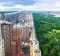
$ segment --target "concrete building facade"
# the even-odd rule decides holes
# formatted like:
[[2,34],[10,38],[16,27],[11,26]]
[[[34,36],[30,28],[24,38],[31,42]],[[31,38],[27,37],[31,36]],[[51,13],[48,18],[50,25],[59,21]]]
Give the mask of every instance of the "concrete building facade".
[[5,19],[4,18],[4,13],[2,12],[0,12],[0,56],[5,56],[4,44],[4,40],[2,36],[2,31],[1,24],[1,20]]
[[1,23],[0,25],[0,56],[5,56],[4,47],[4,41],[2,37],[1,28]]
[[29,30],[29,26],[28,25],[24,25],[22,28],[22,42],[27,42],[29,39],[29,32],[30,34]]
[[33,30],[30,37],[30,56],[41,56],[41,50],[39,48],[39,43],[37,39],[36,40],[35,35],[34,28]]
[[1,26],[2,30],[1,28],[2,32],[2,35],[4,42],[5,56],[11,56],[11,47],[12,35],[12,25],[7,23],[5,25],[4,21]]

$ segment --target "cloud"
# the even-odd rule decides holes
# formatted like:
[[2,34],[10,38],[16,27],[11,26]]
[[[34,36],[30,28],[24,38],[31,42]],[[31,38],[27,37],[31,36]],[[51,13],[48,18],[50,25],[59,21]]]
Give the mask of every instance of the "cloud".
[[51,10],[56,11],[60,11],[60,2],[55,2],[50,4],[46,3],[35,3],[32,5],[27,5],[27,6],[19,4],[16,5],[17,8],[21,8],[23,10],[28,10],[39,11],[43,10],[48,11],[53,11]]
[[[25,5],[20,3],[21,4],[18,3],[16,4],[12,2],[13,3],[9,2],[11,3],[0,3],[0,11],[5,10],[16,10],[29,11],[53,11],[51,10],[56,11],[60,11],[60,2],[58,2],[58,0],[57,1],[55,0],[54,2],[51,0],[33,0],[35,3],[29,5]],[[12,5],[10,6],[4,6],[6,5]],[[30,1],[31,0],[29,0],[29,1]],[[28,1],[26,1],[26,2],[27,2]],[[24,1],[25,1],[25,0],[24,0]]]
[[5,0],[1,0],[0,2],[10,3],[14,5],[17,4],[28,5],[30,5],[34,3],[34,1],[32,0],[7,0],[9,1]]
[[10,7],[8,6],[4,6],[0,5],[0,11],[5,11],[14,10],[12,9],[16,10],[17,8],[14,6]]
[[0,3],[0,5],[5,4],[7,3]]

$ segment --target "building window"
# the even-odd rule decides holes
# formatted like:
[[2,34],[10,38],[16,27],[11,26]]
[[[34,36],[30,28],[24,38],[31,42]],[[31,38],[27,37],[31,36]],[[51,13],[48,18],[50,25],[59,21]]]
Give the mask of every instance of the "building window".
[[35,53],[40,53],[40,50],[34,50]]
[[1,43],[1,38],[0,41]]
[[2,43],[3,45],[3,42]]
[[4,48],[4,46],[1,47]]

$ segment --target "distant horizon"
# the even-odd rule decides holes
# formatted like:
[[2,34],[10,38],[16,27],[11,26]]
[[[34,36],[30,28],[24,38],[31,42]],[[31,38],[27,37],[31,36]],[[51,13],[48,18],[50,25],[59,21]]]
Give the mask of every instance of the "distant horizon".
[[60,11],[41,11],[43,10],[39,11],[17,11],[19,10],[14,11],[10,10],[12,11],[8,10],[10,11],[6,10],[8,11],[0,11],[1,12],[8,12],[6,13],[13,12],[60,12]]
[[12,11],[17,11],[15,10],[20,11],[60,11],[60,0],[53,0],[55,1],[51,0],[7,0],[9,1],[5,0],[1,0],[0,3],[0,11],[7,11],[11,10]]

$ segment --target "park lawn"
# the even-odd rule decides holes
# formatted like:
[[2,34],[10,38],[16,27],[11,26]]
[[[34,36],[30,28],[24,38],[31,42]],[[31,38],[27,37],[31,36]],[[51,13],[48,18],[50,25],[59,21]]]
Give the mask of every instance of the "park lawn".
[[60,33],[60,30],[56,30],[56,33]]

